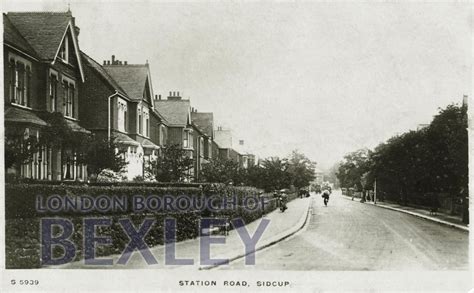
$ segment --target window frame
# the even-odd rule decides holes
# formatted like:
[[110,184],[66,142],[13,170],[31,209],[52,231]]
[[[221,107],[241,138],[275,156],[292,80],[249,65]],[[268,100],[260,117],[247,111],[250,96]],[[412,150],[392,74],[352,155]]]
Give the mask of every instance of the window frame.
[[[8,64],[10,72],[9,90],[8,92],[9,96],[8,99],[11,104],[25,108],[32,109],[31,106],[32,102],[31,99],[32,63],[26,59],[19,56],[10,52],[9,51],[8,58]],[[21,64],[22,68],[19,67]]]
[[[77,117],[75,117],[75,103],[78,95],[76,93],[76,84],[75,80],[65,76],[62,77],[63,95],[63,111],[64,117],[68,118],[77,119]],[[71,111],[70,115],[68,114],[69,110]],[[70,109],[68,107],[69,107],[70,104]],[[72,87],[72,91],[71,90]],[[71,95],[72,92],[72,96]]]
[[[52,112],[56,112],[58,109],[58,104],[57,106],[58,98],[58,93],[59,75],[57,71],[51,69],[49,70],[48,79],[49,86],[48,86],[49,106],[49,110]],[[55,82],[53,84],[53,80],[54,78]],[[53,93],[53,88],[54,90],[54,96]]]

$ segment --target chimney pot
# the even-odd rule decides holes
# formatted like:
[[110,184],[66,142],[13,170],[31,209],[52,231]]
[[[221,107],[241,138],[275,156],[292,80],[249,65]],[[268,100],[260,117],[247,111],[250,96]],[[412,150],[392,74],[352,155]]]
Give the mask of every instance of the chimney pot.
[[179,98],[179,92],[178,90],[177,95]]
[[157,97],[159,97],[159,100],[161,100],[161,94]]
[[113,55],[111,56],[112,64],[116,63],[115,62],[115,55]]
[[107,60],[107,65],[110,65],[110,60]]
[[103,65],[106,65],[107,63],[107,61],[105,59],[103,62]]
[[128,61],[124,61],[124,65],[127,65],[128,63]]

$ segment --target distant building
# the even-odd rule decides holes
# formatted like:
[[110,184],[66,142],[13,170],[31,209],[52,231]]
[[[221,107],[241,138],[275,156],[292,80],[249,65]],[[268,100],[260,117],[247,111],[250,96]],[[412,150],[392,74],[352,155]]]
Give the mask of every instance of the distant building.
[[322,185],[324,181],[324,174],[321,170],[316,168],[315,171],[315,178],[313,182],[319,185]]

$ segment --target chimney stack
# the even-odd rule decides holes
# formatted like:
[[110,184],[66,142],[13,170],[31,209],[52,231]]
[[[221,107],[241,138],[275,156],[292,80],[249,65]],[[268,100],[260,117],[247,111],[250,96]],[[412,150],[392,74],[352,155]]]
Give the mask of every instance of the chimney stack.
[[159,97],[159,100],[161,100],[161,94],[157,97]]
[[463,103],[462,101],[463,106],[467,106],[468,104],[468,95],[463,95]]
[[128,65],[128,62],[126,61],[124,61],[124,65]]
[[103,62],[103,65],[106,65],[107,63],[107,61],[105,59]]
[[111,62],[113,66],[115,63],[115,55],[112,55],[111,58]]
[[107,65],[110,65],[110,60],[107,60]]

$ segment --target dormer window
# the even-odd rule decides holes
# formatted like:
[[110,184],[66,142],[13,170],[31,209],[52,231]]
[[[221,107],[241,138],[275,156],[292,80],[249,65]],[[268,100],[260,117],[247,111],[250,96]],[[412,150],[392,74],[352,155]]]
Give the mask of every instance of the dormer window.
[[67,35],[66,35],[60,49],[59,54],[59,58],[61,58],[64,62],[68,63],[69,61],[69,43]]

